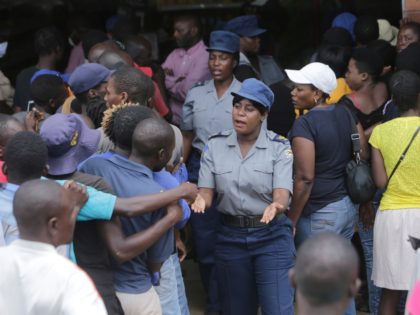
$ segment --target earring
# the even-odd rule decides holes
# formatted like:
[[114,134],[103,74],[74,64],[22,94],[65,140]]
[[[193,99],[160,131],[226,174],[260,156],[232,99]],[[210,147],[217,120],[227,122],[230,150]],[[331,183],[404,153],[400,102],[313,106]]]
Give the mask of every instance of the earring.
[[314,96],[314,101],[315,105],[318,105],[318,100],[320,99],[316,99]]

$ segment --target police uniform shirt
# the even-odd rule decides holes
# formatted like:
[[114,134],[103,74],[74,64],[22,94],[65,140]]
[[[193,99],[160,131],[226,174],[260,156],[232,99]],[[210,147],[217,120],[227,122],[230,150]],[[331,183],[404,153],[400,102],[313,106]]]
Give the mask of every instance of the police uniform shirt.
[[230,92],[237,92],[241,89],[241,84],[237,79],[233,78],[231,85],[221,98],[218,98],[216,89],[213,80],[208,81],[191,89],[188,93],[183,108],[183,118],[181,124],[181,130],[192,131],[195,133],[192,145],[195,148],[202,151],[210,135],[233,128],[232,117],[233,97]]
[[237,139],[237,133],[233,130],[225,131],[211,137],[202,154],[198,185],[199,187],[216,189],[217,195],[217,207],[220,212],[231,215],[244,215],[249,216],[262,215],[265,209],[273,200],[273,189],[279,188],[286,189],[291,192],[293,187],[292,174],[293,156],[290,145],[288,140],[262,127],[259,135],[255,144],[250,150],[245,158],[242,157]]

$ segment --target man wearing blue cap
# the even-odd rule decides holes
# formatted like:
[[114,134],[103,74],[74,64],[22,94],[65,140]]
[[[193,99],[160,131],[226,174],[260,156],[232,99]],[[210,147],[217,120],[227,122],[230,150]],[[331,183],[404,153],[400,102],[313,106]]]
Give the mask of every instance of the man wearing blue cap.
[[[69,79],[69,84],[77,101],[71,103],[71,111],[75,113],[81,113],[84,115],[88,114],[89,117],[92,121],[96,128],[98,128],[102,121],[103,112],[106,110],[106,106],[104,98],[106,91],[106,86],[109,78],[112,72],[101,64],[95,63],[86,63],[77,67],[71,75]],[[91,111],[87,111],[88,107],[94,107]],[[90,112],[101,113],[95,116]]]
[[198,18],[193,16],[181,16],[176,19],[174,23],[174,35],[178,48],[171,52],[162,65],[166,75],[165,80],[165,84],[170,96],[169,100],[169,104],[173,113],[173,123],[179,125],[182,118],[182,106],[188,91],[192,87],[197,83],[210,79],[210,74],[207,66],[208,54],[206,47],[202,39],[201,28],[201,24]]
[[219,286],[223,315],[255,315],[260,305],[262,314],[279,315],[293,315],[293,291],[288,279],[289,269],[293,267],[295,252],[291,222],[283,213],[288,207],[293,185],[292,175],[293,155],[288,140],[266,129],[264,123],[275,96],[268,86],[258,80],[252,78],[244,81],[240,90],[232,93],[234,97],[232,110],[233,130],[226,130],[210,137],[202,154],[198,185],[200,189],[199,196],[191,207],[198,215],[211,206],[214,194],[217,194],[215,201],[221,222],[215,238],[215,259],[217,279]]
[[227,22],[224,29],[236,33],[240,38],[240,62],[235,71],[235,76],[238,80],[242,81],[249,78],[256,78],[261,80],[268,85],[271,85],[277,82],[282,81],[285,77],[282,70],[273,58],[272,56],[264,55],[258,55],[260,48],[260,40],[259,36],[266,32],[266,29],[259,28],[257,18],[255,15],[246,15],[237,17]]
[[[190,182],[197,183],[200,164],[200,156],[210,136],[221,131],[232,128],[232,101],[233,97],[230,93],[239,91],[241,84],[233,75],[234,69],[238,65],[239,55],[239,38],[236,34],[226,31],[215,31],[210,34],[208,67],[212,75],[213,79],[198,85],[189,91],[183,107],[183,118],[180,126],[183,133],[184,145],[184,159],[187,163]],[[195,250],[200,269],[201,278],[208,297],[206,309],[207,314],[217,314],[220,310],[218,289],[214,265],[214,240],[219,220],[217,211],[213,209],[204,215],[192,215],[191,220]]]

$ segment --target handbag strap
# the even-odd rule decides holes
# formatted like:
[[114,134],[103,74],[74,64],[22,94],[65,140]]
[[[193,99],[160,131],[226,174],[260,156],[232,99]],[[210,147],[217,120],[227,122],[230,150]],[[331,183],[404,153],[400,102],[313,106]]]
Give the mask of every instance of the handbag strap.
[[359,135],[356,122],[350,109],[344,104],[341,106],[343,106],[349,115],[350,117],[352,133],[351,132],[352,149],[357,161],[361,160],[360,159],[360,153],[361,149],[360,140],[360,135]]
[[416,137],[420,130],[420,126],[419,126],[414,133],[410,141],[405,149],[401,155],[397,163],[394,167],[388,179],[388,181],[387,186],[399,166],[404,159],[406,155],[406,154]]

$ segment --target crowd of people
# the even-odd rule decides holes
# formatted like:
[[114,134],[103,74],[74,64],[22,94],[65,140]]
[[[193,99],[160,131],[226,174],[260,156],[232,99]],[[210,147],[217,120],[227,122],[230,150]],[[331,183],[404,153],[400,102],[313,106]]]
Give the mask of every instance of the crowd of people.
[[[361,286],[359,269],[365,269],[370,313],[384,315],[401,313],[420,314],[420,227],[420,24],[404,21],[399,30],[383,19],[344,13],[336,16],[320,45],[301,69],[283,69],[273,56],[260,54],[260,36],[265,32],[254,15],[238,16],[211,32],[206,45],[199,18],[185,15],[174,18],[174,37],[177,47],[160,63],[152,58],[152,44],[143,36],[124,28],[124,32],[111,28],[116,19],[108,20],[107,30],[79,29],[81,41],[74,44],[64,73],[56,71],[66,49],[62,34],[52,26],[38,30],[34,40],[38,62],[18,74],[14,89],[3,75],[0,90],[0,247],[0,312],[7,314],[64,314],[189,315],[181,262],[188,256],[196,260],[206,296],[204,314],[211,315],[356,314],[355,298]],[[351,194],[348,174],[351,161],[370,166],[374,194],[361,203]],[[363,253],[361,258],[350,242],[357,231]],[[188,253],[185,241],[192,242],[194,251]]]

